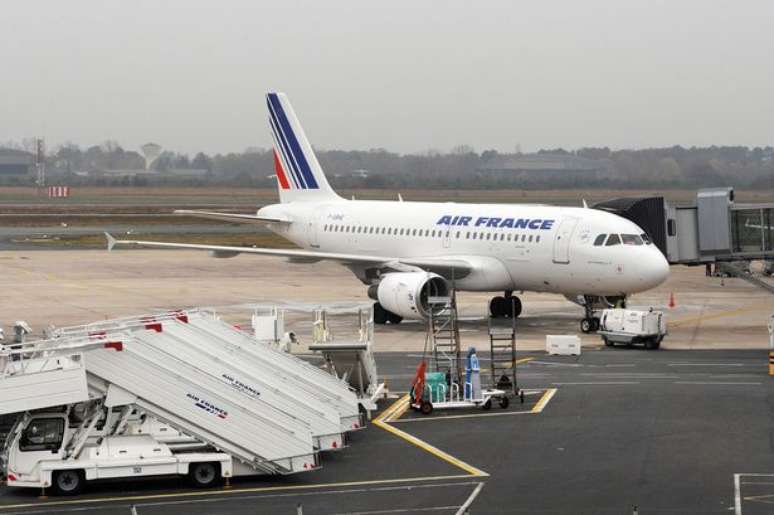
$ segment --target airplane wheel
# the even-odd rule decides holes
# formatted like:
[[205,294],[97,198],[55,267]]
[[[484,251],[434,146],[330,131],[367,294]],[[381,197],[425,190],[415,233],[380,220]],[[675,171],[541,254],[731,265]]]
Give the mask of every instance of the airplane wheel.
[[520,316],[522,309],[522,304],[519,298],[515,296],[510,296],[512,297],[506,298],[506,302],[510,299],[510,303],[507,306],[507,316],[513,315],[514,318],[518,318]]
[[378,302],[373,304],[373,313],[374,323],[381,325],[386,324],[389,319],[390,313],[386,311]]
[[489,309],[491,317],[496,318],[500,318],[504,317],[509,310],[510,306],[506,298],[501,296],[491,298],[489,305]]
[[580,329],[582,332],[587,334],[592,332],[593,328],[593,322],[591,318],[585,318],[580,321]]

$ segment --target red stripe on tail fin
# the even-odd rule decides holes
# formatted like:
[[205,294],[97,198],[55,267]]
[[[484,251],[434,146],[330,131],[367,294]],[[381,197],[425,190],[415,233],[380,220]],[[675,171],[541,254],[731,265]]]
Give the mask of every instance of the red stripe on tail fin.
[[278,155],[276,150],[274,150],[274,156],[275,172],[278,178],[281,188],[286,190],[290,188],[284,171]]

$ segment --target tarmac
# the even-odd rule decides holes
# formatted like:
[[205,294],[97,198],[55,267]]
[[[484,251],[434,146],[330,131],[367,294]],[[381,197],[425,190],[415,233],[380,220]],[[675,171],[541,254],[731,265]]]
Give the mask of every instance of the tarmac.
[[[524,405],[514,399],[508,409],[437,411],[426,417],[408,410],[404,396],[424,349],[424,327],[418,322],[376,328],[377,363],[393,394],[365,430],[353,434],[348,448],[323,455],[321,470],[293,476],[238,479],[224,489],[192,490],[180,479],[109,482],[92,485],[80,497],[39,499],[39,492],[0,487],[0,513],[128,513],[133,505],[138,514],[230,513],[296,513],[300,504],[303,513],[455,513],[480,483],[485,484],[470,513],[569,514],[722,514],[761,514],[774,512],[774,379],[768,376],[768,317],[774,314],[774,296],[737,279],[706,278],[703,268],[675,267],[664,286],[630,298],[630,305],[666,310],[670,333],[659,351],[601,345],[598,336],[584,335],[581,357],[548,357],[544,351],[544,334],[576,333],[582,309],[555,295],[524,293],[524,316],[518,320],[518,383],[527,392]],[[235,324],[244,321],[252,306],[280,301],[298,310],[329,303],[368,303],[363,286],[346,269],[335,264],[291,265],[277,259],[246,256],[217,260],[199,252],[131,250],[113,251],[9,251],[0,256],[3,325],[26,319],[37,333],[50,324],[61,326],[120,316],[195,306],[212,306]],[[486,294],[459,294],[462,345],[486,348]],[[667,307],[671,295],[677,305]]]
[[[176,308],[199,306],[213,307],[227,314],[234,307],[242,309],[253,304],[284,303],[307,307],[341,301],[369,303],[365,287],[344,267],[335,263],[288,264],[284,259],[243,255],[227,259],[215,259],[200,251],[132,250],[84,250],[38,251],[4,251],[0,256],[0,287],[4,293],[0,298],[1,325],[7,326],[18,320],[26,320],[38,334],[49,325],[66,326],[102,319]],[[768,344],[767,320],[774,312],[774,296],[740,279],[705,278],[704,268],[676,266],[667,281],[656,289],[632,296],[628,302],[631,307],[664,309],[667,313],[670,334],[663,344],[666,349],[688,349],[766,348]],[[545,334],[576,334],[583,309],[558,295],[525,292],[521,297],[524,308],[518,327],[518,347],[525,350],[543,349]],[[490,294],[461,292],[458,297],[463,337],[468,345],[487,345],[485,313]],[[377,351],[403,351],[422,350],[424,335],[420,322],[408,321],[401,324],[379,327],[376,341]],[[582,335],[584,346],[599,346],[599,336]],[[675,300],[675,307],[669,308],[670,296]]]

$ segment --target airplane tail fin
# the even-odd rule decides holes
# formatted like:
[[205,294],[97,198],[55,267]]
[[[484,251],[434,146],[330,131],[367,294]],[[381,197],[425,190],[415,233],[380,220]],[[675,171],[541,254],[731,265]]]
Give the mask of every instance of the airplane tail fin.
[[280,200],[281,203],[296,201],[309,201],[342,200],[331,188],[299,121],[285,93],[269,92],[266,97],[269,114],[269,122],[274,143],[274,162]]

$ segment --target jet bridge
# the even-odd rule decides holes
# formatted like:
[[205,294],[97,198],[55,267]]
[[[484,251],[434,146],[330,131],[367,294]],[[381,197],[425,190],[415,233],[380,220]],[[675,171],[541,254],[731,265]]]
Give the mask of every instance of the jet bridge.
[[[72,335],[62,334],[56,338],[26,343],[16,348],[0,347],[0,413],[52,407],[101,397],[107,406],[133,405],[150,416],[166,423],[178,430],[230,455],[242,464],[241,471],[251,470],[255,473],[286,474],[317,468],[318,463],[310,424],[284,412],[266,399],[258,399],[217,378],[213,367],[225,366],[222,362],[215,365],[199,359],[188,359],[191,349],[172,355],[181,348],[168,351],[158,349],[160,345],[173,345],[173,337],[161,339],[157,323],[145,318],[143,331],[74,331]],[[172,319],[182,323],[183,315],[175,314]]]
[[698,190],[695,202],[687,204],[672,204],[662,197],[636,198],[619,198],[597,203],[594,208],[612,212],[630,220],[642,227],[671,264],[697,265],[731,261],[761,260],[774,260],[774,202],[768,203],[747,204],[735,202],[733,187]]

